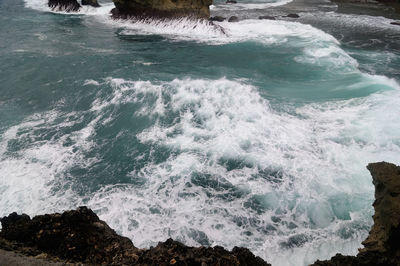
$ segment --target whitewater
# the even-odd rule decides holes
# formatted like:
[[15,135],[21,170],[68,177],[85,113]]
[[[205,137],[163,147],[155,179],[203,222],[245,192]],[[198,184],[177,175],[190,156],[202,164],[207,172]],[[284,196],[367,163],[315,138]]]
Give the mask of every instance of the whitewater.
[[[90,207],[118,233],[130,238],[136,247],[145,248],[171,237],[188,245],[220,245],[228,249],[242,245],[273,265],[306,265],[318,259],[327,259],[338,253],[355,255],[372,224],[374,189],[366,164],[384,160],[400,165],[400,27],[390,24],[394,19],[379,16],[336,13],[336,5],[328,1],[315,1],[313,6],[301,5],[300,19],[282,18],[288,11],[289,1],[246,0],[232,6],[217,0],[211,8],[212,15],[237,15],[241,19],[238,23],[198,21],[188,19],[135,21],[113,21],[109,15],[114,3],[100,0],[101,8],[85,7],[75,14],[49,11],[46,0],[0,0],[0,217],[15,211],[34,215],[61,211],[83,205]],[[257,16],[271,13],[283,19],[259,20]]]

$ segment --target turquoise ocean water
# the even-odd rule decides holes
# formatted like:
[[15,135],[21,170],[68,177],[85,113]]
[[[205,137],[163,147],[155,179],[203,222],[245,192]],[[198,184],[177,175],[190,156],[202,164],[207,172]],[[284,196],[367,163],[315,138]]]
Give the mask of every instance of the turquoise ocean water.
[[0,0],[0,216],[16,211],[36,215],[87,205],[118,232],[130,238],[137,247],[148,247],[171,237],[189,245],[244,246],[274,265],[305,265],[317,259],[325,259],[337,253],[356,254],[372,223],[374,189],[366,165],[371,162],[384,160],[400,164],[400,27],[389,24],[393,20],[377,16],[340,14],[333,3],[321,1],[301,8],[300,19],[257,20],[259,15],[268,14],[283,15],[285,10],[284,2],[248,1],[233,5],[216,2],[212,9],[212,15],[238,15],[242,20],[237,23],[222,22],[211,26],[208,22],[187,20],[137,22],[112,21],[108,14],[113,6],[111,1],[99,1],[103,6],[98,9],[86,7],[76,14],[55,13],[48,10],[45,0]]

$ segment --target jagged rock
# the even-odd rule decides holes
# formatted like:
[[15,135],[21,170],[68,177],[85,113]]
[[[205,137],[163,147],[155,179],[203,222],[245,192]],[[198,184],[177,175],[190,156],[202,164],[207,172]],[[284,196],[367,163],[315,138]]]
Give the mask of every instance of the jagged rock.
[[373,204],[375,212],[373,218],[374,224],[366,240],[362,242],[364,248],[360,249],[357,256],[344,256],[338,253],[328,261],[317,261],[312,265],[317,266],[346,265],[353,266],[360,265],[391,266],[400,265],[400,167],[390,163],[382,162],[378,163],[370,163],[367,167],[371,174],[373,179],[373,183],[375,187],[375,200]]
[[62,214],[49,214],[37,216],[31,219],[26,214],[18,215],[14,212],[8,216],[1,219],[2,229],[0,236],[9,241],[15,241],[25,246],[33,248],[67,261],[101,264],[123,264],[136,262],[137,257],[135,255],[136,249],[128,238],[122,237],[116,234],[105,222],[101,221],[95,213],[86,207],[81,207],[73,211],[67,211]]
[[222,22],[227,18],[220,16],[215,16],[213,17],[212,17],[208,20],[213,21]]
[[52,10],[70,12],[74,12],[79,11],[80,7],[81,7],[77,0],[49,0],[48,3],[48,5]]
[[246,248],[235,247],[232,251],[228,251],[221,247],[189,247],[170,239],[160,243],[155,247],[145,250],[135,248],[129,239],[118,235],[91,210],[85,207],[81,207],[76,210],[60,213],[37,216],[32,219],[24,214],[20,215],[13,213],[1,219],[2,227],[0,234],[0,249],[15,251],[28,255],[33,256],[78,263],[86,263],[92,265],[160,265],[214,265],[224,266],[237,265],[266,266],[270,265],[260,258],[255,256]]
[[125,19],[136,18],[140,19],[151,18],[162,18],[187,17],[208,19],[210,16],[209,6],[212,4],[212,0],[137,0],[113,0],[115,7],[111,12],[114,19]]
[[276,20],[276,18],[272,16],[259,16],[258,19],[263,20],[263,19],[270,20]]
[[293,18],[299,18],[300,16],[299,15],[294,13],[291,13],[287,15],[284,17]]
[[230,252],[219,246],[211,247],[200,247],[196,248],[192,247],[188,247],[178,242],[171,239],[169,239],[161,244],[161,242],[155,247],[140,252],[138,261],[138,265],[167,265],[171,264],[180,265],[218,265],[223,266],[238,265],[265,266],[270,265],[260,258],[253,255],[248,249],[236,247]]
[[95,7],[100,7],[100,5],[97,0],[82,0],[81,4],[84,5],[89,5]]

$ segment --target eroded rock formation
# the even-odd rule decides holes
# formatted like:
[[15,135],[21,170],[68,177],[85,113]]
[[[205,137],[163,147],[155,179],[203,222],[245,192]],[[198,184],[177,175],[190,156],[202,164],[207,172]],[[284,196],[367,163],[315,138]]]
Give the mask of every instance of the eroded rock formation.
[[400,167],[390,163],[381,162],[379,163],[370,163],[367,167],[371,174],[373,179],[373,183],[375,187],[375,201],[373,204],[375,212],[373,218],[374,224],[366,240],[362,242],[364,248],[360,249],[357,256],[345,256],[338,254],[327,261],[318,261],[312,265],[319,266],[344,265],[352,266],[361,265],[390,266],[396,266],[400,265]]
[[111,12],[113,18],[118,19],[140,18],[139,19],[152,17],[161,18],[190,17],[208,19],[210,15],[209,7],[212,3],[212,0],[113,0],[115,7]]

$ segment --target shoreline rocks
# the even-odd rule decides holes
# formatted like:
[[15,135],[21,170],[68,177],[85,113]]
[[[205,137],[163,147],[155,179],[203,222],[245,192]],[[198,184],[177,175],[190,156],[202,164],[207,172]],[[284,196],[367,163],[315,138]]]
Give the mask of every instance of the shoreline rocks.
[[31,256],[39,256],[55,261],[60,260],[65,262],[110,265],[227,265],[243,265],[266,266],[270,265],[254,255],[246,248],[234,247],[232,251],[228,251],[219,246],[211,247],[189,247],[171,239],[160,243],[155,247],[148,249],[137,249],[128,238],[120,236],[103,221],[91,210],[86,207],[80,207],[76,210],[67,211],[61,214],[57,213],[37,216],[31,219],[28,215],[13,213],[1,219],[2,229],[0,233],[0,249],[22,253]]
[[192,1],[184,0],[113,0],[115,7],[111,12],[113,19],[130,19],[137,18],[135,19],[156,18],[167,18],[188,17],[202,19],[208,19],[210,16],[209,6],[212,4],[212,0],[190,0]]

